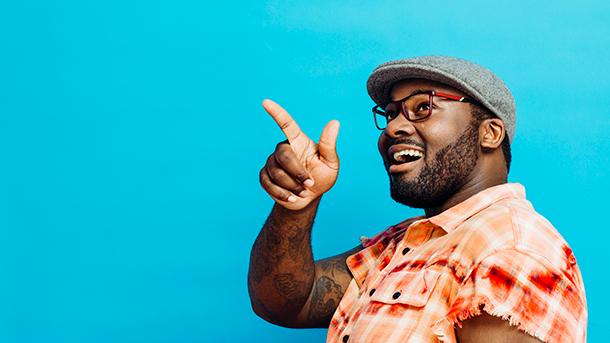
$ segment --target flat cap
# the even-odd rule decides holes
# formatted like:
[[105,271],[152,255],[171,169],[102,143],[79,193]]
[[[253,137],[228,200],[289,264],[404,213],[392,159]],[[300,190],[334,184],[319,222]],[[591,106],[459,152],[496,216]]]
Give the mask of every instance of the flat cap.
[[370,96],[375,103],[381,105],[390,101],[390,93],[393,85],[404,79],[419,78],[440,82],[460,90],[480,103],[493,113],[505,123],[506,130],[510,143],[513,141],[516,123],[516,109],[514,97],[503,81],[496,75],[488,69],[472,62],[453,57],[437,55],[426,56],[397,60],[384,63],[378,66],[369,77],[367,83],[367,89]]

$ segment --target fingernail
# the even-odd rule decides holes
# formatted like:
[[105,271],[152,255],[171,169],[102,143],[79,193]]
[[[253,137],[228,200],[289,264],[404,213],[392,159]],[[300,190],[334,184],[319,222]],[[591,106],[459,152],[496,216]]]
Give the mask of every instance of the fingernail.
[[299,197],[304,198],[306,197],[308,193],[307,190],[302,190],[298,195]]
[[297,198],[296,197],[291,195],[287,200],[289,202],[296,202],[297,200]]
[[308,180],[305,180],[303,184],[307,187],[312,187],[314,185],[314,181],[310,179],[306,179]]

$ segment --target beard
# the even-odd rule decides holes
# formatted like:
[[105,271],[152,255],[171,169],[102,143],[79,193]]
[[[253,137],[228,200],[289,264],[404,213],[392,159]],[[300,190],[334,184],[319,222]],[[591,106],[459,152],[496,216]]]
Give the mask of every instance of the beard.
[[404,180],[407,173],[390,174],[390,183],[391,197],[397,202],[413,208],[430,208],[439,207],[461,187],[465,184],[469,176],[475,167],[478,157],[479,148],[478,143],[478,124],[472,123],[455,142],[444,147],[434,155],[430,161],[426,161],[418,176],[413,180]]

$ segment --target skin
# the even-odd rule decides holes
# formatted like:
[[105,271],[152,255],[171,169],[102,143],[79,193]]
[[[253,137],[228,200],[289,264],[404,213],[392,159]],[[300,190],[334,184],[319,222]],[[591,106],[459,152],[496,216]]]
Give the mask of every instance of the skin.
[[[357,247],[344,253],[322,260],[314,261],[310,242],[311,230],[321,196],[332,188],[337,179],[339,163],[336,147],[339,125],[337,121],[328,122],[317,143],[307,137],[284,109],[270,100],[265,100],[262,105],[283,132],[287,139],[276,146],[259,175],[261,186],[276,202],[252,249],[248,279],[248,287],[253,309],[259,316],[272,323],[288,327],[327,327],[336,308],[352,279],[345,259],[363,248]],[[456,141],[472,122],[470,104],[435,100],[434,114],[423,122],[409,122],[402,114],[390,122],[379,138],[378,147],[392,182],[407,182],[418,178],[424,165],[431,162],[436,152]],[[471,172],[464,176],[455,192],[435,206],[423,209],[428,217],[438,214],[485,189],[507,182],[507,169],[500,146],[505,134],[504,123],[498,119],[485,119],[478,126],[478,153],[476,163]],[[498,318],[483,314],[464,321],[456,333],[460,343],[495,342],[540,342]],[[392,100],[402,99],[418,90],[432,90],[464,96],[460,91],[440,83],[418,79],[409,79],[394,85],[391,94]],[[424,157],[408,166],[400,166],[390,157],[392,150],[410,148],[426,151]],[[399,141],[402,145],[392,143]]]
[[[423,167],[442,148],[453,143],[469,126],[473,119],[470,110],[470,104],[444,100],[439,101],[435,100],[435,108],[432,116],[421,122],[409,122],[404,115],[400,115],[389,123],[378,139],[378,148],[387,169],[393,182],[408,181],[416,179],[420,174]],[[506,183],[507,179],[507,173],[502,150],[498,149],[504,136],[504,123],[498,119],[489,119],[482,122],[479,126],[479,143],[481,148],[475,168],[455,193],[437,206],[424,209],[427,217],[434,216],[459,203],[487,188]],[[421,90],[435,90],[446,93],[463,96],[468,96],[452,87],[437,82],[420,79],[409,79],[396,84],[391,90],[391,100],[397,100]],[[389,153],[393,140],[408,139],[414,143],[398,145],[398,150],[410,148],[417,150],[425,150],[425,157],[417,161],[410,168],[399,175],[391,172],[393,163]]]
[[310,242],[311,230],[321,196],[333,186],[337,179],[339,164],[336,147],[339,124],[336,120],[329,122],[324,129],[318,144],[308,138],[285,110],[270,100],[264,100],[263,106],[285,134],[287,140],[278,144],[260,173],[260,185],[276,202],[268,219],[262,229],[252,248],[248,278],[248,286],[253,309],[259,316],[272,323],[288,327],[327,327],[336,308],[352,278],[345,262],[347,257],[362,249],[358,247],[339,255],[314,262]]
[[540,343],[540,340],[523,332],[515,326],[511,326],[505,321],[500,318],[492,316],[486,313],[485,313],[462,322],[462,328],[456,329],[456,336],[459,343],[535,343]]

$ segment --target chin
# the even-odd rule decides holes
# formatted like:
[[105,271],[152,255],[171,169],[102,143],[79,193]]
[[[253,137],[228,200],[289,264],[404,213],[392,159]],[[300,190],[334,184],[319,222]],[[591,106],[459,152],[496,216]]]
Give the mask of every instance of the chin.
[[419,208],[423,209],[437,207],[441,205],[446,198],[438,193],[436,194],[432,193],[424,187],[419,187],[416,185],[406,185],[400,182],[391,182],[390,189],[390,193],[393,200],[404,205],[414,208]]
[[453,143],[444,147],[434,154],[432,158],[428,159],[415,170],[410,170],[402,172],[389,174],[391,195],[394,200],[409,207],[426,209],[440,207],[470,181],[478,159],[478,133],[476,125],[472,125]]

